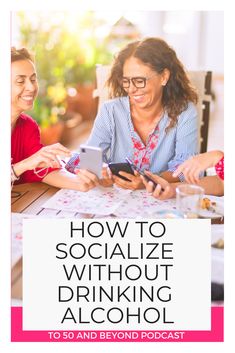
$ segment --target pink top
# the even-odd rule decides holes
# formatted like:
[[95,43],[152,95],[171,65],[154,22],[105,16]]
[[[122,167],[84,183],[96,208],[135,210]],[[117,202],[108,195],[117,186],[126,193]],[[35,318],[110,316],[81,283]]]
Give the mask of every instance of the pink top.
[[222,157],[219,162],[215,165],[215,169],[218,176],[223,180],[224,180],[224,157]]
[[[27,115],[22,113],[17,120],[16,124],[12,133],[11,140],[11,156],[12,160],[11,163],[14,164],[23,160],[35,153],[43,147],[43,145],[40,141],[40,133],[38,125],[31,117]],[[42,181],[41,177],[36,175],[33,170],[28,170],[21,175],[19,180],[14,183],[17,184],[31,182],[37,182]],[[45,169],[40,173],[43,178],[45,175]],[[48,173],[57,169],[48,168]]]

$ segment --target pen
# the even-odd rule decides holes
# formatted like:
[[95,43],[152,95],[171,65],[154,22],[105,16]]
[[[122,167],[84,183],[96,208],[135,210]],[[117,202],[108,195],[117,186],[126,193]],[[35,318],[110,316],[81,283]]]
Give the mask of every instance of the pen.
[[65,165],[68,164],[63,160],[61,160],[59,161]]

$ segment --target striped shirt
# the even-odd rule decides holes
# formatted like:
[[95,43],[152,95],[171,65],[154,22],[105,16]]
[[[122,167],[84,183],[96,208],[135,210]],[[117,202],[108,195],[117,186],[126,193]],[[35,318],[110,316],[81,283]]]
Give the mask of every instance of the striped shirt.
[[[108,101],[103,104],[95,120],[91,134],[87,141],[87,145],[101,147],[103,151],[103,155],[105,163],[114,162],[125,162],[126,157],[132,160],[134,151],[132,139],[133,133],[141,140],[134,128],[131,117],[129,99],[128,97],[120,97]],[[179,115],[177,124],[167,132],[165,130],[169,123],[169,118],[166,111],[158,124],[159,131],[158,142],[150,157],[150,163],[149,170],[154,173],[158,174],[164,171],[169,171],[173,172],[179,165],[193,155],[198,154],[198,123],[197,110],[193,103],[189,103],[188,108]]]

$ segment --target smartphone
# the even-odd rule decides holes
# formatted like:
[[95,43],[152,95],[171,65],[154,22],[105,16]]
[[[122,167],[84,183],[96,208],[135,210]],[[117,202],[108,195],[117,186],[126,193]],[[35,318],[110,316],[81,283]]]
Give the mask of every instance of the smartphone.
[[130,181],[130,180],[125,177],[121,175],[119,175],[120,170],[121,171],[134,175],[134,172],[132,168],[129,163],[125,162],[121,163],[109,163],[108,166],[112,173],[112,174],[117,176],[123,179],[123,180]]
[[[145,178],[146,181],[150,181],[154,184],[153,185],[155,189],[158,184],[154,181],[154,180],[139,169],[127,156],[126,158],[125,158],[127,162],[133,170],[135,170],[141,175]],[[164,191],[163,187],[162,190],[163,191]]]
[[79,154],[80,160],[80,169],[85,169],[91,172],[97,176],[98,178],[102,178],[102,176],[103,154],[102,149],[98,147],[89,146],[85,145],[81,145],[80,148],[80,156]]

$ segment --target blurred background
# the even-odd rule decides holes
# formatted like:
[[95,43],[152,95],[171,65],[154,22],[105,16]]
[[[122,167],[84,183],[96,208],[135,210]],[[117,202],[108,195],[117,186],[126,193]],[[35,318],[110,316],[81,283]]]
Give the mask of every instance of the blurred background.
[[115,54],[130,41],[150,36],[160,37],[167,41],[174,49],[187,70],[207,70],[212,71],[212,102],[210,106],[210,112],[208,150],[217,149],[224,149],[224,129],[223,125],[224,113],[223,97],[224,79],[223,71],[224,59],[224,22],[223,11],[119,11],[112,12],[108,11],[50,12],[24,12],[12,12],[12,45],[18,48],[25,46],[35,54],[40,90],[33,111],[28,112],[38,123],[41,129],[43,143],[50,144],[58,141],[72,149],[77,149],[79,145],[85,141],[91,130],[97,112],[98,98],[93,98],[93,92],[96,86],[95,68],[97,64],[111,64]]

